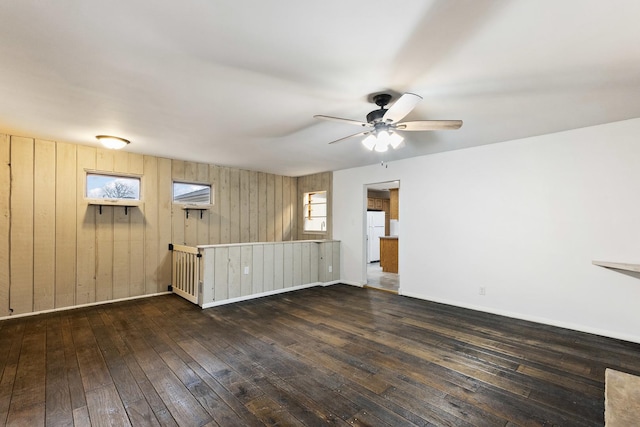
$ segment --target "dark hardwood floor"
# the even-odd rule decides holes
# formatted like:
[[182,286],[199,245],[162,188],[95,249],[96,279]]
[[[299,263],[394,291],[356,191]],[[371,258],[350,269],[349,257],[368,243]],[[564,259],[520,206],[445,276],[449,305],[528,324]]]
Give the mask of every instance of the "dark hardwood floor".
[[496,426],[602,426],[604,418],[604,369],[608,367],[640,375],[640,345],[408,298],[374,290],[338,285],[325,288],[316,288],[204,310],[175,296],[164,296],[3,321],[0,325],[0,425],[152,425],[185,426],[334,425],[385,426],[415,425]]

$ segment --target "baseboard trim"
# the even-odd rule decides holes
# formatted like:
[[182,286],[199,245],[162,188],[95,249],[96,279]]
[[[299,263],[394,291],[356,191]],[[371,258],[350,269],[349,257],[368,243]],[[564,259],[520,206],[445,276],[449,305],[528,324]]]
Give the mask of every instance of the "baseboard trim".
[[358,282],[350,281],[346,281],[342,280],[340,281],[336,281],[336,283],[342,284],[359,287],[362,288],[366,285],[365,284]]
[[640,344],[640,336],[631,335],[598,328],[586,327],[582,325],[566,322],[559,321],[543,317],[526,315],[520,313],[497,309],[489,307],[463,303],[445,299],[435,298],[420,294],[409,292],[404,292],[400,295],[418,299],[459,307],[521,320],[558,327],[591,334]]
[[340,283],[340,281],[333,281],[331,282],[316,282],[308,284],[273,290],[245,296],[226,299],[225,300],[209,302],[202,305],[202,309],[210,308],[230,304],[245,301],[284,293],[309,288],[319,286],[328,286]]
[[46,310],[35,311],[35,312],[24,313],[0,317],[0,321],[5,320],[36,315],[71,310],[81,308],[108,304],[125,301],[164,295],[172,294],[172,292],[161,292],[157,293],[135,296],[97,302],[88,303]]

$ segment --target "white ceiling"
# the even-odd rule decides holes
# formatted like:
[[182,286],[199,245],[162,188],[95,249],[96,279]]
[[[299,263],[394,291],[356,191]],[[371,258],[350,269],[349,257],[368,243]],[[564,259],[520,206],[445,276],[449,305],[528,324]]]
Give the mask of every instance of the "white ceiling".
[[[631,118],[640,117],[640,2],[633,0],[516,0],[494,1],[470,0],[349,0],[302,1],[298,0],[167,0],[57,1],[13,0],[0,2],[0,132],[96,146],[95,134],[112,134],[132,140],[128,151],[296,176],[549,133]],[[406,147],[383,155],[366,151],[355,137],[335,145],[326,142],[360,131],[358,127],[312,119],[315,113],[362,120],[376,106],[368,102],[368,95],[385,90],[417,93],[425,99],[406,119],[462,119],[465,125],[458,131],[406,133]]]

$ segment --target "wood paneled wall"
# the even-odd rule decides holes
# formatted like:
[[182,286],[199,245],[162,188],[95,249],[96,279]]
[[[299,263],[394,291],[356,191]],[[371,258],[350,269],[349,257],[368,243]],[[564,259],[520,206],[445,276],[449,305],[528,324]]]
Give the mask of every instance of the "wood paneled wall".
[[203,284],[201,305],[205,307],[229,300],[262,296],[289,290],[312,284],[331,282],[340,278],[339,260],[340,256],[340,241],[298,241],[294,242],[218,246],[201,249],[203,253]]
[[190,211],[188,218],[181,206],[177,205],[172,206],[173,243],[191,246],[207,244],[215,244],[282,241],[297,240],[297,178],[218,166],[173,160],[171,164],[171,176],[174,180],[192,182],[209,183],[213,186],[215,202],[213,207],[207,211],[202,211],[202,218],[199,211]]
[[333,172],[325,172],[320,173],[297,178],[298,182],[298,209],[302,209],[303,199],[303,194],[316,191],[327,191],[327,229],[326,233],[305,233],[303,229],[304,224],[301,216],[297,228],[298,240],[311,240],[332,239],[332,190]]
[[[0,291],[0,316],[25,313],[155,293],[165,291],[170,281],[170,255],[168,242],[186,245],[295,240],[298,236],[298,178],[289,177],[199,163],[187,162],[91,147],[0,134]],[[87,205],[84,199],[86,169],[120,173],[142,174],[142,206],[126,210],[120,206],[104,206],[100,215],[98,206]],[[210,211],[190,211],[189,218],[180,206],[172,204],[172,179],[213,184],[215,203]]]

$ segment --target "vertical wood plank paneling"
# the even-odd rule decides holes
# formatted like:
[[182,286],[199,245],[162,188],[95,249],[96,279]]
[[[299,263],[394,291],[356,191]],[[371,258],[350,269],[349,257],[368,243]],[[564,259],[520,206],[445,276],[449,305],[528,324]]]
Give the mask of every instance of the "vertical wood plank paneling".
[[274,252],[274,263],[273,261],[274,269],[274,280],[273,289],[282,289],[284,285],[284,251],[283,244],[273,244]]
[[[112,299],[113,295],[113,218],[114,208],[108,207],[102,207],[102,213],[95,207],[96,237],[96,301],[106,301]],[[108,150],[97,148],[96,169],[103,171],[114,171],[114,154],[113,150]]]
[[113,166],[113,171],[117,173],[129,173],[129,153],[125,151],[116,150],[112,152],[114,161]]
[[265,292],[270,291],[274,289],[275,269],[275,253],[273,244],[266,244],[263,248],[263,254],[264,260],[263,267],[264,265],[263,281],[263,291]]
[[275,200],[274,198],[275,207],[274,214],[275,228],[274,232],[275,236],[275,241],[283,241],[283,177],[279,175],[275,175]]
[[236,243],[240,242],[240,170],[232,168],[229,171],[229,187],[230,213],[229,217],[230,231],[230,243]]
[[340,242],[335,242],[335,240],[332,244],[332,257],[333,255],[332,268],[333,271],[332,276],[332,280],[340,280],[340,269],[341,265],[340,260]]
[[128,168],[127,172],[134,174],[144,175],[144,156],[139,154],[133,153],[128,153]]
[[230,201],[229,178],[229,168],[225,167],[221,167],[219,170],[220,192],[219,196],[220,200],[220,243],[230,243],[231,239],[230,230],[230,218],[231,212]]
[[253,294],[257,294],[263,292],[264,286],[264,245],[252,245],[253,252],[252,257],[252,288],[251,290]]
[[289,244],[283,244],[283,288],[290,288],[293,284],[294,269],[293,260],[293,245]]
[[266,230],[267,232],[266,237],[266,241],[271,242],[276,241],[275,226],[275,175],[271,174],[266,174]]
[[96,301],[95,289],[96,257],[96,231],[95,206],[90,206],[85,202],[86,186],[86,170],[92,170],[96,169],[97,150],[93,147],[77,146],[76,194],[77,218],[77,270],[76,293],[76,304],[84,304]]
[[249,174],[249,242],[259,242],[258,231],[258,173],[254,171],[250,171]]
[[77,176],[76,145],[61,143],[57,143],[56,148],[57,155],[56,176],[56,290],[55,304],[56,308],[75,305],[76,281],[76,263],[77,203],[76,199],[77,195]]
[[116,299],[126,297],[130,295],[130,264],[131,260],[130,247],[130,215],[125,213],[125,207],[107,207],[113,211],[113,298]]
[[174,180],[184,180],[185,168],[185,162],[181,160],[172,159],[171,162],[172,170],[171,168],[172,175],[171,175]]
[[249,207],[250,193],[250,175],[248,170],[240,170],[239,195],[239,208],[240,230],[240,235],[239,242],[245,243],[250,241],[250,211]]
[[[127,296],[138,296],[145,294],[145,282],[144,235],[145,219],[144,212],[145,206],[140,206],[129,209],[129,252],[130,256],[129,263],[129,291]],[[134,174],[139,174],[144,176],[144,160],[142,155],[132,153],[128,153],[128,168],[126,172]],[[144,184],[146,180],[143,179],[141,183],[142,187],[141,190],[144,191]]]
[[55,195],[56,159],[55,144],[51,142],[36,140],[34,154],[34,177],[38,177],[34,181],[34,199],[33,203],[34,215],[34,248],[33,252],[34,264],[34,281],[33,285],[34,297],[34,311],[54,309],[55,285],[55,246],[56,242],[55,227]]
[[[186,245],[185,228],[185,213],[181,206],[172,203],[171,207],[172,229],[172,243],[183,245]],[[173,181],[184,181],[185,162],[178,160],[171,160],[171,175]]]
[[310,247],[310,257],[312,261],[310,264],[310,279],[312,283],[320,281],[319,274],[319,262],[318,262],[320,255],[319,253],[321,244],[316,243],[312,243]]
[[291,181],[290,192],[291,214],[291,226],[292,240],[298,240],[298,219],[299,205],[301,205],[301,201],[298,198],[298,178],[292,178]]
[[98,209],[94,209],[96,225],[96,301],[106,301],[112,299],[113,295],[113,219],[114,207],[103,207],[101,214]]
[[212,199],[213,206],[209,211],[209,244],[216,244],[220,243],[220,198],[219,167],[214,165],[209,165],[209,179],[211,183],[213,192]]
[[[210,244],[209,228],[210,218],[210,210],[205,210],[200,212],[196,212],[197,222],[196,245],[203,245]],[[207,183],[212,184],[209,177],[209,165],[200,163],[197,163],[197,170],[196,181],[202,183]]]
[[197,182],[204,183],[211,183],[210,179],[209,178],[209,172],[210,166],[207,164],[202,163],[198,163],[197,166],[197,174],[196,178]]
[[[300,179],[264,173],[154,157],[61,143],[34,142],[26,138],[17,139],[31,141],[31,189],[23,199],[23,204],[32,203],[30,224],[32,244],[22,245],[32,251],[31,268],[19,268],[18,275],[28,275],[30,306],[25,312],[165,291],[170,279],[170,254],[166,247],[169,242],[193,245],[221,243],[294,240],[298,234],[297,205]],[[227,277],[225,287],[231,285],[231,295],[242,295],[301,284],[310,273],[305,273],[303,266],[305,253],[280,245],[266,252],[263,246],[240,250],[239,262],[228,262],[235,254],[227,255]],[[103,207],[101,216],[96,208],[85,203],[85,169],[119,173],[142,174],[142,207],[130,208],[125,215],[123,207]],[[172,179],[212,183],[214,190],[214,207],[200,218],[197,212],[191,211],[194,222],[186,221],[183,209],[172,209]],[[13,266],[8,241],[0,249],[0,267],[4,272],[5,290],[11,282],[6,272]],[[8,165],[12,146],[10,137],[4,136],[1,154]],[[7,201],[0,200],[0,209],[10,210],[11,196],[3,193]],[[4,215],[6,233],[10,233],[9,215],[16,216],[17,209]],[[8,291],[0,293],[0,306],[3,298],[8,313]],[[9,182],[10,168],[6,165],[4,182]],[[54,290],[54,305],[50,303],[50,289]],[[243,274],[245,265],[250,267],[248,276]],[[22,169],[18,183],[26,179]],[[35,176],[44,177],[39,183],[34,181]],[[50,259],[53,252],[55,262],[53,266]],[[30,222],[22,216],[22,224]],[[256,272],[261,272],[260,279],[256,279]],[[2,269],[3,253],[6,267]]]
[[241,297],[241,248],[238,246],[231,246],[228,251],[229,255],[228,271],[229,291],[229,298]]
[[[189,211],[189,216],[187,217],[185,212],[183,212],[184,220],[184,240],[186,245],[191,246],[196,246],[198,241],[198,227],[200,219],[200,212],[196,211]],[[197,163],[191,162],[184,162],[184,173],[183,180],[186,182],[195,182],[197,178],[197,173],[198,167]]]
[[184,162],[184,175],[183,179],[188,182],[193,182],[197,180],[198,166],[198,164],[194,162]]
[[311,245],[315,245],[315,243],[306,242],[302,243],[301,250],[301,261],[302,279],[302,283],[306,284],[314,282],[316,280],[311,280],[312,275],[311,274]]
[[136,296],[145,294],[145,248],[144,235],[145,227],[144,206],[129,208],[130,224],[129,250],[130,258],[129,284],[130,283],[128,296]]
[[33,311],[33,252],[34,236],[33,231],[34,209],[33,202],[34,180],[34,142],[31,138],[11,137],[11,200],[12,218],[10,236],[11,241],[10,264],[11,278],[10,305],[13,310],[13,314],[27,313]]
[[204,254],[201,262],[204,264],[203,273],[201,276],[203,282],[202,295],[202,304],[210,303],[214,301],[215,297],[215,249],[209,249],[204,251]]
[[114,169],[114,151],[100,148],[97,151],[96,165],[96,169],[100,171],[112,172]]
[[261,172],[257,173],[258,185],[258,205],[257,209],[258,215],[258,241],[263,242],[267,242],[267,178],[265,173]]
[[10,279],[9,275],[10,267],[10,255],[9,251],[10,235],[9,233],[11,216],[10,207],[11,170],[10,165],[10,139],[8,135],[0,134],[0,187],[6,191],[0,191],[0,316],[9,316],[9,293]]
[[284,176],[282,179],[283,186],[282,189],[282,214],[283,240],[288,241],[292,240],[291,223],[291,197],[290,193],[291,185],[291,178]]
[[330,172],[326,172],[321,174],[322,180],[321,188],[327,191],[327,213],[326,234],[321,238],[328,239],[332,239],[333,234],[332,233],[333,226],[332,215],[331,216],[333,202],[332,201],[332,190],[333,174]]
[[243,246],[241,249],[241,296],[247,296],[252,294],[253,270],[253,246]]
[[293,251],[293,286],[297,286],[303,284],[302,277],[302,244],[291,244]]
[[[196,246],[198,239],[198,224],[200,220],[200,211],[195,210],[191,210],[187,211],[177,206],[175,210],[176,214],[181,211],[184,218],[184,244],[188,246]],[[204,213],[203,218],[204,220]]]
[[159,287],[158,280],[158,252],[159,246],[165,246],[168,242],[159,243],[159,223],[158,206],[159,202],[158,189],[158,158],[151,156],[143,156],[143,165],[144,175],[142,179],[142,192],[144,219],[143,229],[144,247],[143,259],[144,269],[144,293],[149,294],[156,293]]
[[168,249],[168,244],[172,242],[172,229],[171,216],[172,194],[171,171],[171,160],[164,158],[158,158],[157,163],[158,187],[157,185],[158,205],[158,243],[157,248],[158,252],[157,281],[157,292],[166,291],[168,285],[171,281],[171,253]]
[[215,248],[215,275],[214,296],[216,301],[224,300],[229,298],[229,248],[225,247]]

